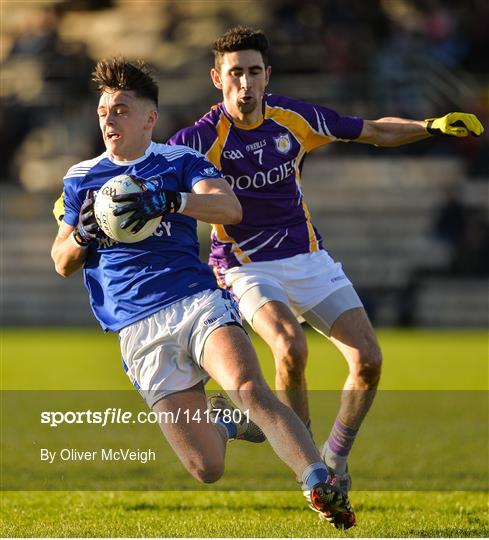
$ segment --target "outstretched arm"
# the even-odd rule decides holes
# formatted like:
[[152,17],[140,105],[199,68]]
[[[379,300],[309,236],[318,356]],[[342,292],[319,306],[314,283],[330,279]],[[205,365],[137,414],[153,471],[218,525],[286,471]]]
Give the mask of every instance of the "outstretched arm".
[[480,136],[485,129],[475,115],[455,112],[447,114],[443,117],[424,120],[414,120],[392,117],[388,117],[375,120],[365,120],[360,136],[354,140],[358,142],[387,147],[393,147],[411,143],[439,134],[460,137],[464,137],[470,134]]
[[425,139],[431,136],[426,130],[427,122],[391,117],[387,117],[376,120],[365,120],[361,134],[354,142],[358,142],[363,143],[386,147],[393,147],[411,143]]

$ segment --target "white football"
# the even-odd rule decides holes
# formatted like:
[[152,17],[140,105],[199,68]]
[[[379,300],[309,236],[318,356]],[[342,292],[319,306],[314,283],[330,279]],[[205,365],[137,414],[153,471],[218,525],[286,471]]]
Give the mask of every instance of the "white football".
[[94,209],[95,217],[102,231],[110,238],[119,242],[128,243],[133,243],[141,241],[152,235],[160,224],[161,220],[161,216],[148,221],[141,230],[134,234],[131,231],[135,224],[126,229],[121,229],[120,225],[131,213],[127,213],[117,217],[113,215],[114,209],[127,205],[127,202],[113,202],[111,198],[115,195],[140,192],[141,188],[130,176],[123,174],[115,177],[107,181],[99,190],[95,198]]

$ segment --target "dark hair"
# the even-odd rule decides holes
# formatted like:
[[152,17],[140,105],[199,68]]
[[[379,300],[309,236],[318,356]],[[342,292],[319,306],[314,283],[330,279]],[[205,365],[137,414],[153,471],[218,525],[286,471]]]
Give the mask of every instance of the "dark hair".
[[214,44],[212,50],[215,57],[215,67],[219,68],[223,57],[225,53],[251,49],[260,52],[265,66],[268,66],[268,57],[269,43],[267,38],[261,30],[255,30],[249,27],[241,26],[236,26],[226,31]]
[[97,89],[101,94],[108,89],[133,91],[137,97],[149,99],[158,107],[158,86],[149,68],[145,62],[141,61],[135,63],[131,63],[121,57],[108,60],[99,60],[92,74],[92,79],[97,85]]

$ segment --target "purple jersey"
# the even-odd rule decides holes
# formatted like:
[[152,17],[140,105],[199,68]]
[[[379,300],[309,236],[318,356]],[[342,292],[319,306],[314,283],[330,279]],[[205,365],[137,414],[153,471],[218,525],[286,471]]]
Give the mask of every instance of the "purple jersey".
[[355,139],[360,135],[364,121],[356,117],[342,117],[331,109],[290,99],[282,96],[266,95],[263,101],[263,119],[253,126],[244,126],[233,121],[222,103],[215,106],[202,118],[193,125],[176,133],[167,143],[190,146],[205,155],[222,173],[233,189],[243,208],[243,221],[236,225],[213,225],[210,262],[219,271],[251,262],[276,260],[322,249],[321,237],[311,222],[309,211],[303,197],[301,187],[301,173],[305,155],[313,149],[338,139]]

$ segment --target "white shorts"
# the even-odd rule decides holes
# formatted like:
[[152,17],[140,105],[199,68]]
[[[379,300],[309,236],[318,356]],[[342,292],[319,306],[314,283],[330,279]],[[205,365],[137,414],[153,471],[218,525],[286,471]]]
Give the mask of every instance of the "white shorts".
[[316,252],[297,255],[289,258],[272,261],[250,263],[227,270],[224,275],[225,282],[239,301],[239,308],[242,315],[252,327],[253,317],[257,310],[272,299],[287,304],[300,321],[309,319],[310,310],[317,307],[314,319],[313,326],[327,335],[333,323],[339,315],[350,309],[364,306],[343,270],[341,263],[335,262],[325,250]]
[[151,408],[162,397],[194,386],[200,382],[207,382],[209,377],[201,365],[203,351],[206,340],[213,331],[220,327],[232,324],[241,325],[237,305],[229,293],[221,289],[204,291],[183,299],[119,331],[119,339],[124,367],[128,376]]

